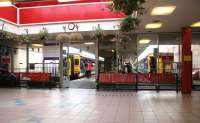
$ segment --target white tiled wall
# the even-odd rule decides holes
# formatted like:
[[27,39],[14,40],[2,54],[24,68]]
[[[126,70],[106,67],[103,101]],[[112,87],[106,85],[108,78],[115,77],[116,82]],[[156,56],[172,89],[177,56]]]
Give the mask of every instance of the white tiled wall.
[[[25,71],[26,67],[26,49],[20,48],[22,49],[17,49],[16,54],[14,56],[14,67],[15,71],[21,71],[21,72]],[[33,48],[35,49],[30,48],[29,51],[29,63],[42,63],[43,59],[43,56],[42,49],[41,47],[39,51],[38,52],[38,48]]]
[[193,68],[200,68],[200,45],[192,45],[192,49],[193,59]]

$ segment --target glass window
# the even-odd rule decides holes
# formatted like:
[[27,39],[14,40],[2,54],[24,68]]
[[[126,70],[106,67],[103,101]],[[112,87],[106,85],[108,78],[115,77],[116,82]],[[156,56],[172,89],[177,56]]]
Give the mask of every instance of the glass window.
[[75,65],[79,65],[79,59],[75,59]]

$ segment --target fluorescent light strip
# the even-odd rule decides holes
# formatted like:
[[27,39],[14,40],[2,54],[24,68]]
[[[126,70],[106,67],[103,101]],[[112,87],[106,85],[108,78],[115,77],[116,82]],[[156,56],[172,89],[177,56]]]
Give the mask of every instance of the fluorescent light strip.
[[87,42],[83,44],[89,45],[93,45],[95,43],[93,42]]
[[142,39],[138,41],[140,42],[138,43],[143,44],[147,44],[152,40],[148,39]]
[[159,23],[150,23],[145,26],[146,29],[154,29],[161,28],[162,27],[162,23],[158,22]]
[[42,47],[44,45],[40,44],[32,44],[33,47]]
[[198,22],[196,22],[191,25],[191,27],[200,27],[200,21]]
[[151,11],[151,15],[169,15],[173,13],[176,8],[176,6],[165,6],[161,7],[157,7],[153,8],[152,13]]

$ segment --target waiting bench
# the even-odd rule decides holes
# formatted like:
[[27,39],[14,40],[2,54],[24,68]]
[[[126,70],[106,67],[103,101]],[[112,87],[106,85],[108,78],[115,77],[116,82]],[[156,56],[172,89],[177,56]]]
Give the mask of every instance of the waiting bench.
[[138,89],[138,86],[155,86],[157,90],[160,90],[160,86],[169,85],[176,85],[176,90],[178,91],[177,75],[173,73],[164,73],[166,74],[158,73],[159,74],[153,73],[130,73],[126,74],[118,73],[100,73],[99,78],[99,80],[97,88],[98,90],[101,85],[106,86],[112,86],[112,87],[116,85],[125,85],[136,86],[136,89]]
[[27,72],[29,73],[23,72],[17,72],[19,73],[14,73],[18,79],[18,80],[22,81],[26,81],[29,86],[35,86],[33,85],[42,86],[51,86],[55,84],[55,83],[52,82],[51,79],[50,73],[34,72]]

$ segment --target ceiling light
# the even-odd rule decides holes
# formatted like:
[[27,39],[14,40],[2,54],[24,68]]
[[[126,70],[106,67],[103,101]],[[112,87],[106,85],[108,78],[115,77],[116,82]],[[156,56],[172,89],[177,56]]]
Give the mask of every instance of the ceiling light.
[[138,41],[140,42],[138,43],[143,44],[147,44],[152,40],[148,39],[142,39]]
[[112,50],[113,54],[115,51],[116,50]]
[[191,25],[191,27],[200,27],[200,21],[198,22],[196,22]]
[[69,2],[78,1],[80,0],[58,0],[58,2]]
[[162,23],[158,22],[154,23],[150,23],[145,26],[146,29],[154,29],[161,28],[162,27]]
[[91,45],[95,43],[93,42],[87,42],[83,44],[90,45]]
[[176,6],[165,6],[161,7],[157,7],[153,8],[152,13],[151,11],[151,15],[169,15],[173,13],[176,8]]
[[42,47],[44,45],[40,44],[32,44],[33,47]]

